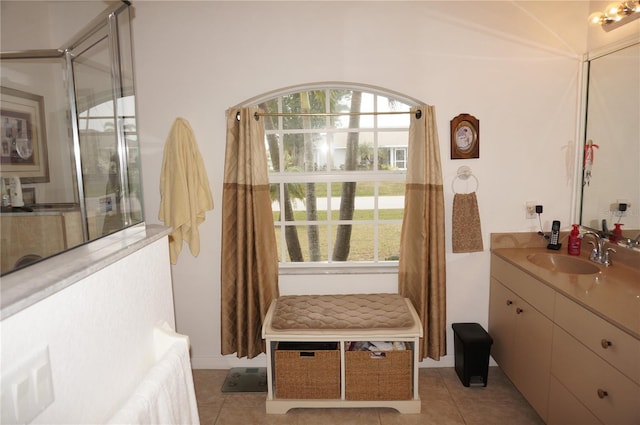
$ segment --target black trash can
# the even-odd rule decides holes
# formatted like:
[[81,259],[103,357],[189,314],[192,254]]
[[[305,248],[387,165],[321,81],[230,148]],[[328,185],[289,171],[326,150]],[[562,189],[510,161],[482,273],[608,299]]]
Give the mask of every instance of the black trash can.
[[[489,362],[490,348],[493,342],[491,337],[479,323],[454,323],[452,326],[454,333],[455,367],[456,372],[464,386],[469,387],[473,378],[481,378],[483,386],[487,387],[488,368]],[[473,380],[474,386],[477,380]]]

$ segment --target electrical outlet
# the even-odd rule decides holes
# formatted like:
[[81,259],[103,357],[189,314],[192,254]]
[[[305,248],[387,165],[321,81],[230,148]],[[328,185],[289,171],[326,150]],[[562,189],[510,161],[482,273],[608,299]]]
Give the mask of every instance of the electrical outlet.
[[614,205],[615,207],[614,216],[622,217],[627,215],[629,210],[631,207],[631,205],[628,200],[624,199],[618,199]]
[[535,208],[538,202],[534,201],[527,201],[525,204],[525,208],[526,212],[525,217],[527,219],[535,219],[536,217],[536,213]]

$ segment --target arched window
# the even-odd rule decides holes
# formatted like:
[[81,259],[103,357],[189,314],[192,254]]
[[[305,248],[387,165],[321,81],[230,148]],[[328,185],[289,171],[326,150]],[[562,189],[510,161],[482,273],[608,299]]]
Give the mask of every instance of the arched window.
[[308,86],[269,95],[246,104],[260,107],[265,113],[264,119],[274,222],[281,270],[290,267],[396,265],[399,257],[400,235],[403,213],[410,108],[419,104],[416,100],[375,88],[336,84]]

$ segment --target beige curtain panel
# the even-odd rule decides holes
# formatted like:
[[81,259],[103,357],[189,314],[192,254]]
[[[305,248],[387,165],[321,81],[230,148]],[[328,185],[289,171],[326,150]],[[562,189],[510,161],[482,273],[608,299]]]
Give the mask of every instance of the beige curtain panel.
[[261,330],[265,315],[273,299],[278,298],[278,259],[269,188],[264,128],[262,122],[256,119],[257,108],[240,108],[228,110],[222,214],[221,295],[221,320],[222,354],[237,353],[238,357],[252,358],[265,351]]
[[404,215],[401,233],[401,239],[399,269],[399,293],[412,301],[421,320],[425,335],[420,342],[420,359],[428,357],[437,360],[446,354],[446,277],[443,181],[434,106],[424,105],[414,109],[422,112],[419,118],[412,113],[409,134],[407,176]]

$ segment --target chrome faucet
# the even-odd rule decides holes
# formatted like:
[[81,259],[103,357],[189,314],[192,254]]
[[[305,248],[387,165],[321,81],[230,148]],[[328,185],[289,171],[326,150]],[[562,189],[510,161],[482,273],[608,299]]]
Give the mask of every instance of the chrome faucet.
[[609,253],[617,251],[613,248],[606,248],[605,245],[607,241],[607,237],[601,235],[595,232],[591,231],[587,231],[580,235],[581,238],[590,235],[594,237],[596,241],[588,241],[593,247],[592,251],[590,255],[590,260],[608,267],[612,265]]
[[622,244],[628,248],[631,248],[640,247],[640,234],[634,239],[628,237],[620,236],[616,237],[618,244]]

